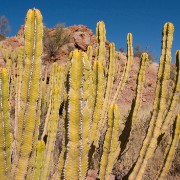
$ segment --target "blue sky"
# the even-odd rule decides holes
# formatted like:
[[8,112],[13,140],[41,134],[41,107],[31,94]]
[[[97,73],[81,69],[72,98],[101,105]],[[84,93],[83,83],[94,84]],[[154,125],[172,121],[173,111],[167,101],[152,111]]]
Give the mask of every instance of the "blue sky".
[[116,50],[122,47],[126,48],[126,36],[129,31],[133,34],[133,45],[140,43],[143,48],[147,46],[151,46],[152,53],[159,57],[160,56],[161,42],[161,36],[162,28],[165,22],[171,22],[175,25],[175,30],[173,46],[173,57],[176,50],[180,48],[180,1],[178,0],[116,0],[11,0],[3,1],[5,0],[0,0],[1,4],[0,11],[0,15],[5,15],[8,19],[11,26],[11,31],[10,36],[15,35],[19,28],[24,22],[27,10],[34,7],[39,8],[43,16],[44,22],[46,26],[51,27],[58,23],[64,23],[68,26],[82,24],[87,26],[95,32],[96,23],[100,20],[104,21],[106,25],[107,39],[111,42],[115,42],[116,46]]

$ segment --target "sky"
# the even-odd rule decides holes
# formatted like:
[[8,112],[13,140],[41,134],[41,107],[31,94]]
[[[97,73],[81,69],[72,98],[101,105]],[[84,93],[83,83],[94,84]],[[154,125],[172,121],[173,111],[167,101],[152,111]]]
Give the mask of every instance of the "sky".
[[175,27],[174,39],[172,52],[173,58],[176,50],[180,49],[180,0],[5,0],[0,0],[0,16],[5,15],[9,21],[11,28],[10,36],[15,35],[22,24],[24,24],[24,20],[28,9],[34,8],[38,8],[41,12],[43,16],[43,22],[48,27],[54,27],[58,23],[65,23],[66,27],[81,24],[85,25],[95,33],[96,23],[101,20],[105,21],[106,29],[106,37],[108,41],[115,43],[117,51],[121,47],[126,48],[126,39],[127,33],[131,32],[133,35],[133,45],[141,44],[142,50],[148,46],[152,52],[157,58],[157,63],[161,54],[161,47],[162,31],[163,25],[167,22],[172,22]]

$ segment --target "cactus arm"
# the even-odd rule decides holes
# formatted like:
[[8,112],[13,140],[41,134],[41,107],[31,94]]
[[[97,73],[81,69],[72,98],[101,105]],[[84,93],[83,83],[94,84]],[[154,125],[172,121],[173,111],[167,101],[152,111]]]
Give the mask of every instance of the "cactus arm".
[[[98,127],[98,123],[100,119],[101,114],[101,110],[103,103],[104,96],[103,98],[104,92],[104,75],[102,63],[99,61],[98,63],[97,61],[98,71],[98,78],[97,91],[97,95],[95,108],[93,116],[92,128],[91,130],[92,134],[90,136],[90,142],[92,143],[95,142],[93,141],[98,142],[96,138],[98,137],[99,130]],[[96,143],[95,145],[97,145]]]
[[145,78],[145,73],[148,61],[148,55],[147,53],[143,53],[141,57],[141,61],[139,73],[138,77],[137,88],[136,93],[137,95],[135,99],[135,105],[132,117],[132,126],[135,122],[141,105],[142,94]]
[[106,133],[103,148],[103,154],[101,160],[100,172],[99,175],[100,179],[109,179],[109,177],[113,168],[114,163],[115,165],[115,161],[116,161],[120,151],[119,136],[119,128],[120,116],[119,112],[118,107],[115,103],[115,105],[112,104],[109,109],[108,116],[108,129]]
[[38,141],[38,143],[36,151],[36,155],[35,166],[33,170],[33,174],[32,179],[37,180],[39,179],[42,171],[43,161],[43,156],[45,148],[45,144],[44,141]]
[[105,60],[106,50],[105,46],[106,38],[106,32],[105,25],[103,21],[99,21],[97,24],[96,29],[96,38],[98,45],[97,50],[97,54],[96,56],[98,57],[96,57],[98,61],[100,61],[103,65],[104,68],[106,63]]
[[168,106],[169,108],[164,121],[161,128],[161,132],[163,135],[166,131],[171,121],[172,116],[178,101],[180,92],[180,53],[179,49],[176,53],[176,80],[174,84],[175,84],[174,91],[172,92],[172,96],[171,101],[170,101]]
[[118,156],[120,152],[120,146],[119,137],[120,121],[120,114],[118,109],[118,105],[116,103],[114,106],[114,115],[113,130],[112,134],[111,143],[110,153],[108,157],[108,163],[107,165],[105,179],[109,179],[112,172],[113,167],[116,162],[118,158]]
[[87,54],[89,62],[91,63],[92,62],[93,50],[92,46],[90,45],[89,45],[87,50]]
[[115,94],[113,98],[112,103],[114,103],[115,102],[122,91],[123,90],[128,77],[128,74],[130,70],[133,58],[133,49],[132,44],[133,38],[131,33],[128,33],[127,38],[127,61],[123,71],[123,73],[121,77],[121,79],[118,86]]
[[113,126],[114,112],[113,114],[114,105],[111,105],[109,109],[108,116],[108,129],[106,134],[104,143],[103,148],[103,154],[101,160],[100,167],[100,171],[99,175],[100,179],[105,179],[106,168],[108,163],[108,156],[110,152],[111,141],[112,137]]
[[47,108],[48,101],[47,103],[48,100],[46,92],[47,94],[47,71],[48,73],[47,67],[45,71],[45,76],[43,81],[42,82],[42,89],[41,93],[42,91],[41,96],[41,111],[42,115],[45,115],[47,111],[48,107]]
[[10,178],[11,160],[11,151],[12,149],[11,144],[12,138],[11,140],[10,125],[10,121],[9,106],[9,102],[8,98],[9,94],[8,79],[8,73],[6,69],[4,68],[0,68],[0,169],[1,179],[8,179]]
[[61,179],[64,165],[65,157],[65,153],[66,149],[65,144],[65,139],[63,139],[62,142],[62,148],[59,158],[56,169],[55,173],[53,174],[53,178],[51,179]]
[[160,170],[159,171],[158,175],[158,179],[163,180],[165,177],[170,167],[171,163],[173,159],[174,153],[175,155],[175,150],[177,147],[180,135],[180,114],[178,114],[176,121],[176,126],[174,132],[172,136],[170,145],[168,147],[167,145],[166,152],[164,158],[164,160],[163,165],[162,165]]
[[55,145],[56,136],[58,128],[59,113],[59,109],[61,104],[63,100],[61,93],[62,91],[63,93],[63,74],[62,69],[59,65],[58,67],[56,62],[53,65],[53,74],[52,79],[53,77],[52,88],[52,98],[51,96],[52,106],[48,125],[47,134],[48,138],[47,139],[46,147],[44,155],[43,166],[42,168],[43,170],[41,174],[43,176],[40,178],[45,179],[46,179],[49,177],[52,170],[52,168],[54,168],[55,167],[51,165],[53,161],[53,153]]
[[97,91],[98,77],[98,65],[97,61],[94,61],[92,72],[93,82],[94,89],[95,103],[96,101],[97,95]]
[[[102,109],[101,118],[101,119],[98,124],[99,128],[98,126],[99,131],[100,131],[98,135],[100,136],[100,133],[104,127],[106,121],[106,117],[110,102],[110,98],[111,96],[114,79],[115,71],[115,47],[114,43],[112,43],[109,45],[110,53],[110,61],[108,73],[107,85],[105,95],[105,97]],[[96,139],[99,140],[99,137]]]
[[[17,145],[17,141],[18,127],[18,116],[21,109],[21,105],[20,102],[21,104],[20,98],[21,94],[22,80],[23,64],[24,47],[22,46],[20,47],[19,47],[17,51],[18,51],[17,66],[17,70],[16,87],[16,95],[15,99],[16,97],[15,112],[15,122],[14,127],[15,125],[14,131],[15,147],[15,149]],[[13,153],[17,154],[14,152],[13,152]]]
[[[105,82],[106,84],[104,73],[104,69],[106,65],[106,59],[105,61],[106,51],[105,45],[106,39],[106,34],[105,25],[103,21],[99,21],[97,24],[96,29],[96,38],[97,42],[96,55],[96,61],[94,62],[93,71],[94,90],[95,92],[95,106],[93,116],[93,120],[91,130],[91,132],[94,132],[90,138],[91,143],[93,143],[99,130],[98,127],[98,123],[101,117],[101,106],[103,105],[104,91],[105,93],[104,89],[106,85]],[[97,141],[96,144],[97,146]]]

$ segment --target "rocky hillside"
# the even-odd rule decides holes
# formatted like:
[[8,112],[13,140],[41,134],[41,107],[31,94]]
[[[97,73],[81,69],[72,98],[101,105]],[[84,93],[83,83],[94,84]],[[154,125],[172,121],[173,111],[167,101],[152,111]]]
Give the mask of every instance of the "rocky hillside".
[[[150,119],[154,101],[155,95],[156,82],[157,80],[158,64],[154,63],[150,63],[146,71],[146,78],[143,92],[141,109],[138,116],[138,120],[132,132],[133,134],[128,147],[127,152],[116,164],[113,172],[116,174],[117,178],[121,179],[128,171],[137,157],[147,130]],[[70,38],[69,42],[61,47],[56,55],[48,59],[46,52],[42,55],[43,75],[45,74],[45,69],[48,68],[48,75],[51,71],[52,63],[54,62],[58,62],[58,64],[65,66],[68,56],[71,50],[77,48],[83,51],[86,51],[88,46],[91,45],[93,46],[93,58],[95,58],[96,38],[92,31],[87,27],[82,25],[78,25],[65,28],[65,32]],[[125,120],[130,112],[132,104],[136,91],[136,83],[139,67],[140,62],[139,58],[134,58],[132,66],[130,71],[129,76],[124,89],[121,95],[118,99],[118,103],[122,119],[121,125],[122,127],[122,132],[125,125]],[[154,179],[156,175],[152,172],[156,172],[158,167],[159,167],[163,158],[164,144],[166,144],[167,136],[162,141],[160,146],[157,148],[155,156],[153,157],[149,166],[148,167],[148,171],[144,178],[145,179]],[[24,28],[22,25],[16,36],[8,38],[2,42],[3,46],[12,47],[13,50],[24,44]],[[180,144],[175,156],[175,159],[172,165],[169,173],[167,179],[180,179]],[[115,84],[118,85],[126,62],[126,57],[124,53],[117,52],[118,56],[118,63],[119,69],[116,75],[115,80]],[[173,73],[174,65],[172,65],[172,77],[171,75],[172,80],[169,81],[169,93],[171,90],[173,77]],[[5,62],[0,51],[0,66],[5,66]],[[49,29],[50,34],[54,34],[55,28]],[[116,90],[117,86],[114,86],[113,92],[117,91]],[[106,42],[107,49],[110,42]],[[178,106],[177,113],[179,110],[180,106]],[[94,176],[93,175],[92,171],[90,176]]]

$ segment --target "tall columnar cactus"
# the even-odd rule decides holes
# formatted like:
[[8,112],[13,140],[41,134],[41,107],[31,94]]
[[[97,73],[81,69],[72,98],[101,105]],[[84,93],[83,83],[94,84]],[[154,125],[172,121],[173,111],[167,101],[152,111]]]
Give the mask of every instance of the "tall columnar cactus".
[[93,143],[96,137],[96,136],[99,132],[98,125],[99,120],[100,122],[101,114],[101,107],[103,104],[105,90],[106,84],[106,73],[104,70],[106,67],[106,49],[105,45],[106,39],[106,34],[105,25],[103,21],[101,21],[97,23],[96,30],[97,47],[96,52],[96,59],[93,66],[93,77],[94,87],[95,95],[94,93],[95,99],[95,104],[93,116],[93,121],[91,131],[94,132],[96,132],[91,135],[90,134],[91,143]]
[[136,93],[137,95],[135,99],[135,105],[132,117],[132,126],[135,122],[139,111],[141,105],[142,95],[144,84],[145,78],[145,74],[147,66],[149,60],[148,59],[148,55],[147,53],[143,53],[141,57],[141,60],[139,73],[137,83],[137,88]]
[[17,148],[16,152],[17,152],[13,167],[12,177],[16,179],[23,179],[26,175],[27,170],[31,154],[34,149],[33,147],[37,144],[37,137],[36,133],[38,132],[38,128],[40,117],[39,108],[40,110],[40,96],[41,70],[41,65],[42,43],[42,38],[43,30],[42,17],[40,11],[36,9],[28,11],[26,19],[25,32],[25,57],[26,55],[25,63],[21,93],[20,102],[20,107],[21,109],[18,115],[18,120],[17,118],[18,123]]
[[96,143],[98,143],[98,141],[103,129],[106,122],[106,118],[107,112],[108,111],[111,99],[110,99],[111,97],[113,84],[114,80],[115,70],[115,47],[114,43],[111,43],[109,46],[109,58],[110,60],[108,73],[107,84],[105,95],[105,96],[102,108],[101,118],[99,122],[98,123],[98,131],[99,131],[96,138]]
[[125,84],[127,80],[128,76],[131,66],[133,58],[133,45],[132,47],[133,38],[131,33],[128,33],[127,38],[127,60],[124,68],[123,73],[121,77],[121,79],[118,86],[115,94],[112,101],[113,103],[116,102],[117,99],[120,94],[124,88]]
[[106,54],[105,41],[106,43],[106,32],[105,25],[103,21],[99,21],[97,24],[96,29],[96,38],[98,45],[97,43],[96,56],[96,60],[101,61],[99,62],[103,63],[104,68],[106,64],[105,60]]
[[173,36],[174,28],[172,24],[170,23],[166,23],[163,30],[162,52],[162,54],[160,60],[160,64],[158,74],[158,80],[156,90],[156,96],[154,104],[154,109],[149,128],[141,150],[140,155],[136,164],[129,178],[130,179],[141,179],[144,172],[146,168],[147,163],[149,159],[152,155],[154,151],[157,146],[157,139],[160,134],[160,129],[162,124],[163,118],[164,113],[166,108],[167,88],[167,83],[169,79],[170,75],[170,70],[171,52]]
[[92,79],[91,71],[87,55],[84,53],[83,55],[80,51],[76,50],[73,52],[69,71],[69,85],[68,100],[69,98],[68,107],[68,141],[66,157],[64,169],[64,173],[65,179],[69,179],[73,176],[76,179],[83,179],[85,178],[88,165],[88,153],[90,146],[89,137],[89,133],[90,125],[89,121],[91,122],[93,104],[92,95],[93,91],[90,79]]
[[179,49],[176,53],[176,75],[173,91],[172,91],[170,99],[168,105],[167,111],[165,115],[164,121],[161,127],[161,132],[162,134],[165,133],[171,121],[171,118],[178,102],[179,97],[180,93],[180,51]]
[[[53,153],[55,148],[55,144],[58,127],[59,115],[59,109],[61,104],[63,100],[63,92],[64,74],[61,66],[57,66],[57,63],[54,63],[53,66],[52,77],[51,75],[52,80],[52,84],[51,91],[52,91],[51,98],[51,110],[47,125],[47,137],[46,147],[44,153],[43,163],[41,175],[40,177],[43,179],[45,179],[49,177],[52,172],[54,162],[53,157]],[[43,136],[42,139],[44,138]]]
[[6,69],[4,68],[0,68],[0,171],[1,179],[5,180],[6,179],[10,179],[11,160],[12,141],[12,139],[10,131],[10,124],[9,103],[8,98],[9,94],[8,75],[8,73]]
[[160,170],[159,169],[158,179],[162,179],[163,180],[165,177],[167,173],[167,172],[169,169],[174,156],[176,147],[177,147],[180,135],[180,114],[178,114],[176,121],[175,129],[172,135],[172,137],[170,137],[170,141],[166,149],[165,155],[164,156],[164,160]]
[[[95,61],[95,65],[98,66],[93,68],[96,70],[96,76],[97,74],[96,80],[97,84],[95,85],[97,92],[96,101],[95,99],[96,105],[95,103],[95,108],[93,116],[93,120],[92,125],[91,132],[94,132],[90,135],[89,135],[91,140],[90,140],[92,144],[95,141],[98,136],[97,136],[99,132],[98,122],[99,122],[101,115],[102,111],[101,110],[103,104],[104,98],[104,74],[102,62],[98,61],[97,64]],[[98,145],[96,144],[95,144],[96,146]]]
[[[52,72],[50,78],[49,84],[46,84],[47,73],[44,81],[42,81],[41,74],[42,37],[43,31],[42,17],[38,9],[28,10],[26,19],[25,32],[25,47],[18,48],[16,52],[12,54],[12,49],[4,52],[7,63],[7,68],[0,68],[0,171],[1,179],[73,179],[85,179],[88,168],[89,162],[98,162],[96,167],[98,167],[100,179],[109,179],[114,165],[119,155],[120,149],[119,135],[120,131],[119,123],[120,123],[119,107],[113,103],[110,107],[114,78],[114,74],[116,70],[115,46],[112,42],[109,46],[109,60],[106,55],[106,38],[105,26],[103,22],[98,22],[96,31],[97,37],[97,51],[95,61],[92,63],[92,46],[88,47],[87,54],[77,50],[70,53],[65,69],[54,63]],[[180,93],[180,75],[179,70],[180,50],[176,54],[176,75],[175,80],[169,100],[167,90],[170,74],[171,49],[174,29],[172,23],[166,23],[163,31],[162,52],[159,69],[154,109],[149,128],[141,149],[139,157],[130,175],[129,179],[141,179],[146,167],[148,161],[153,154],[157,146],[157,140],[160,135],[165,133],[175,115],[174,111],[177,104]],[[178,115],[176,122],[176,127],[165,153],[165,158],[158,175],[160,179],[164,177],[169,167],[179,139],[180,129],[180,116]],[[143,84],[145,77],[145,72],[147,65],[147,54],[143,53],[139,72],[134,111],[132,115],[132,123],[135,122],[141,103]],[[125,85],[130,69],[133,57],[132,38],[132,34],[129,33],[127,39],[128,48],[127,53],[127,60],[121,80],[113,100],[111,101],[115,102],[122,91]],[[15,98],[15,119],[10,120],[10,109],[9,104],[10,100]],[[107,113],[108,111],[108,124],[106,134],[104,133]],[[11,64],[10,57],[17,60],[17,66]],[[12,144],[10,128],[11,124],[14,129],[13,134],[13,142]],[[14,89],[16,94],[8,92]],[[40,120],[42,125],[39,129]],[[9,72],[15,72],[13,75]],[[100,169],[98,166],[100,162]]]
[[35,180],[36,180],[40,179],[42,171],[43,161],[44,163],[43,159],[44,155],[43,157],[45,149],[45,145],[44,141],[38,141],[38,145],[37,146],[36,151],[35,155],[36,153],[35,163],[32,176],[30,177]]
[[[14,142],[15,146],[14,150],[16,150],[17,142],[18,126],[18,117],[19,113],[21,110],[21,100],[20,102],[21,95],[22,81],[23,65],[24,49],[23,45],[22,47],[21,45],[17,50],[18,55],[17,62],[17,70],[16,74],[17,72],[16,85],[16,93],[15,100],[16,98],[15,107],[15,112],[14,129]],[[14,157],[16,154],[16,152],[13,152]]]
[[100,179],[110,179],[110,175],[112,171],[114,165],[117,160],[120,150],[119,134],[120,120],[120,115],[117,104],[112,104],[109,109],[108,116],[108,127],[105,138],[103,148],[103,154],[101,160],[100,172],[99,175]]
[[91,63],[92,60],[93,52],[93,48],[90,44],[87,49],[87,53],[88,59]]

